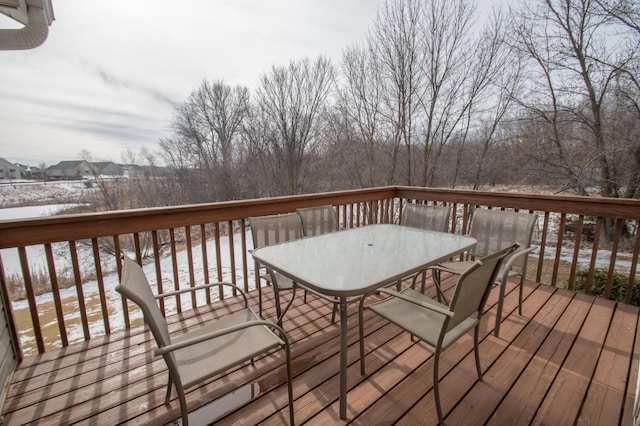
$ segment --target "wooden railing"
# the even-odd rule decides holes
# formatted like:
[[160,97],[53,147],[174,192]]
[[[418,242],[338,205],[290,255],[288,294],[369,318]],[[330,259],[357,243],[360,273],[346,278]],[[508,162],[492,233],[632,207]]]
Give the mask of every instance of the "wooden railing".
[[[611,295],[614,272],[622,270],[628,279],[626,297],[630,303],[640,246],[638,223],[640,219],[640,201],[597,198],[432,189],[408,187],[385,187],[369,189],[175,207],[145,209],[0,222],[0,249],[6,249],[0,259],[0,277],[5,306],[12,306],[8,333],[20,359],[24,353],[41,352],[133,326],[141,321],[134,308],[112,290],[119,277],[121,265],[118,253],[126,253],[145,265],[148,276],[159,292],[210,282],[231,281],[251,291],[257,285],[253,261],[248,253],[251,246],[246,219],[252,216],[291,212],[297,208],[330,204],[337,208],[342,229],[374,223],[397,223],[406,202],[447,204],[453,207],[450,232],[463,233],[467,231],[471,212],[477,207],[509,209],[533,212],[541,216],[533,240],[538,247],[531,261],[538,263],[529,269],[537,281],[572,288],[576,272],[581,268],[587,268],[592,281],[598,254],[607,253],[608,280],[604,296]],[[161,307],[166,313],[190,308],[225,295],[214,293],[201,294],[198,299],[178,299]],[[593,241],[586,241],[582,233],[593,217]],[[9,252],[20,267],[12,269],[6,259]],[[569,222],[577,228],[570,239],[565,232]],[[567,260],[563,260],[559,246],[574,254]],[[583,267],[578,256],[588,250],[589,259]],[[603,229],[611,230],[610,242],[600,237]],[[9,297],[22,292],[23,300],[10,302]],[[34,262],[36,256],[41,256],[40,263]],[[622,252],[627,259],[621,262]]]

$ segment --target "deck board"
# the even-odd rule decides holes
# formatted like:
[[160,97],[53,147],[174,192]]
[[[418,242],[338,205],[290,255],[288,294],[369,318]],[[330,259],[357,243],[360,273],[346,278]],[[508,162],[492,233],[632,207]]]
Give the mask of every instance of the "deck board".
[[581,420],[588,424],[600,424],[610,419],[615,419],[619,417],[621,409],[624,405],[625,383],[627,378],[630,361],[633,357],[629,356],[633,347],[634,331],[636,327],[637,317],[624,305],[619,305],[616,310],[605,340],[603,348],[594,373],[589,385],[589,390],[586,396],[580,415]]
[[[560,318],[554,323],[547,325],[548,333],[541,345],[530,359],[494,412],[489,422],[496,425],[511,424],[527,424],[532,420],[552,381],[556,375],[566,355],[588,312],[589,304],[585,303],[571,303],[576,295],[569,292],[559,291],[546,286],[540,286],[539,291],[553,291],[554,295],[548,301],[563,308]],[[485,380],[492,380],[492,376],[498,374],[498,368],[485,376]]]
[[[629,424],[637,377],[640,325],[638,308],[532,282],[525,283],[524,316],[517,315],[517,287],[511,282],[507,288],[500,337],[493,336],[498,290],[492,290],[481,325],[480,350],[484,381],[477,380],[471,335],[464,336],[442,354],[439,372],[441,401],[448,424]],[[422,342],[412,341],[406,333],[370,312],[365,312],[365,345],[366,375],[360,376],[356,304],[349,307],[348,326],[348,421],[338,419],[339,324],[331,324],[331,305],[310,294],[306,304],[298,297],[283,323],[292,343],[296,423],[312,425],[341,424],[437,424],[433,396],[433,350]],[[167,374],[163,359],[152,356],[153,341],[144,325],[25,359],[14,375],[3,409],[3,424],[169,424],[181,414],[174,390],[170,406],[164,405]],[[280,351],[257,359],[254,366],[244,365],[212,379],[187,393],[193,424],[206,424],[216,416],[216,424],[284,424],[288,419],[286,387],[283,382],[284,359]],[[208,306],[169,317],[171,332],[178,333],[216,316]],[[237,299],[232,298],[215,304],[215,312],[224,313],[240,309]],[[264,291],[267,318],[275,317],[271,290]],[[456,281],[446,278],[444,286],[450,294]],[[255,306],[258,294],[252,293],[250,303]],[[217,408],[206,405],[216,400]]]
[[[542,287],[536,294],[542,296],[537,298],[540,307],[525,328],[510,341],[505,341],[508,335],[501,336],[505,345],[504,349],[490,366],[489,372],[484,374],[482,383],[476,382],[467,395],[465,395],[452,414],[450,422],[454,424],[469,423],[469,416],[473,416],[474,421],[486,422],[520,376],[531,359],[531,354],[536,352],[543,342],[548,333],[548,323],[553,324],[562,314],[566,306],[566,301],[554,301],[551,289]],[[479,347],[482,355],[487,345],[497,346],[494,338],[491,334]],[[526,303],[530,311],[533,306],[533,296]],[[486,361],[483,356],[480,361]],[[518,330],[513,327],[509,330]]]
[[608,301],[600,299],[594,299],[588,314],[568,354],[563,363],[563,367],[558,373],[536,414],[534,420],[543,424],[548,424],[552,421],[556,424],[572,424],[577,418],[586,394],[602,348],[608,327],[613,316],[613,309]]

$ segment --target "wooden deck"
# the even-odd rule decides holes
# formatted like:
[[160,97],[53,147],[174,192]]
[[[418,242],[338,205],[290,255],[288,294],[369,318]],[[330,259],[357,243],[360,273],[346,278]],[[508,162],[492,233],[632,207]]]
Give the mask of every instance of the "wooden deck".
[[[508,290],[500,338],[493,337],[497,289],[492,292],[482,324],[481,361],[485,373],[483,382],[477,381],[470,334],[444,352],[440,367],[441,399],[448,425],[590,424],[595,425],[630,424],[638,370],[639,308],[530,282],[525,287],[524,317],[517,314],[517,295],[512,284]],[[428,425],[437,423],[432,390],[433,352],[425,344],[411,341],[409,335],[370,313],[366,317],[367,376],[359,375],[356,306],[352,306],[349,319],[348,422],[338,419],[338,324],[331,324],[331,306],[310,295],[306,304],[298,297],[284,323],[292,343],[294,378],[295,417],[298,424],[387,424]],[[163,359],[152,356],[151,334],[142,327],[119,333],[26,359],[15,374],[3,410],[2,425],[36,424],[51,425],[74,424],[170,424],[180,413],[174,390],[171,406],[163,405],[167,375]],[[221,376],[188,393],[192,424],[282,424],[287,422],[286,389],[281,351]],[[178,316],[170,317],[172,331],[179,332],[180,324],[192,326],[213,316],[209,309],[200,309],[198,317],[193,310],[182,314],[184,323],[178,323]],[[217,304],[218,313],[238,308],[234,299]],[[272,300],[265,316],[273,318]]]

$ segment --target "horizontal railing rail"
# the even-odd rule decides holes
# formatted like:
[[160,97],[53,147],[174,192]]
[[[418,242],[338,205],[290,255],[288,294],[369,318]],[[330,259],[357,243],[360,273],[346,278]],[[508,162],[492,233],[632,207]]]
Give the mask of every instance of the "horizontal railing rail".
[[[634,200],[403,187],[377,188],[161,208],[156,208],[6,221],[0,221],[0,276],[5,304],[12,295],[11,333],[20,353],[34,353],[130,327],[141,322],[139,313],[113,290],[120,273],[120,253],[125,253],[142,262],[157,292],[169,291],[187,286],[219,281],[230,281],[250,291],[257,285],[253,260],[248,252],[251,247],[247,217],[293,212],[298,208],[325,205],[337,207],[341,229],[376,223],[397,223],[406,202],[452,205],[451,232],[465,233],[474,208],[494,208],[527,211],[540,215],[534,239],[537,249],[531,259],[538,263],[532,269],[536,281],[573,288],[576,274],[583,268],[589,271],[586,291],[591,292],[596,272],[604,254],[608,281],[602,294],[609,298],[615,289],[613,283],[615,271],[622,271],[625,276],[626,303],[631,302],[632,287],[635,280],[639,247],[638,226],[640,219],[640,200]],[[214,292],[200,295],[195,299],[177,297],[160,306],[166,314],[192,308],[226,295]],[[595,229],[587,242],[583,231],[592,225]],[[609,231],[610,236],[603,238],[604,231]],[[587,263],[581,260],[586,251]],[[574,233],[565,232],[571,226]]]

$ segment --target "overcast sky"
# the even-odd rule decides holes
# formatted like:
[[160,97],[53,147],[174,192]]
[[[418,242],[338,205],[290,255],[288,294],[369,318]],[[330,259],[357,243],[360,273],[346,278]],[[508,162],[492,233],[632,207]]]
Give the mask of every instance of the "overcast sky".
[[[338,65],[343,48],[355,42],[363,41],[382,1],[368,0],[190,0],[181,1],[151,0],[52,0],[55,18],[44,45],[32,50],[0,52],[0,157],[33,165],[43,162],[50,165],[62,160],[78,159],[82,150],[88,150],[95,159],[121,162],[123,153],[128,149],[137,153],[144,147],[151,151],[158,151],[158,139],[168,135],[168,128],[175,106],[183,101],[205,78],[211,81],[221,79],[231,86],[242,85],[254,89],[261,75],[275,66],[286,65],[292,60],[325,55]],[[494,1],[484,0],[479,2],[483,13]],[[0,19],[0,28],[8,26],[5,19]]]

